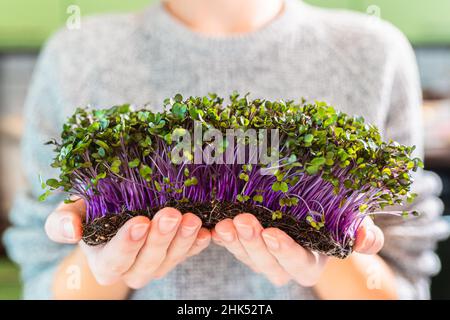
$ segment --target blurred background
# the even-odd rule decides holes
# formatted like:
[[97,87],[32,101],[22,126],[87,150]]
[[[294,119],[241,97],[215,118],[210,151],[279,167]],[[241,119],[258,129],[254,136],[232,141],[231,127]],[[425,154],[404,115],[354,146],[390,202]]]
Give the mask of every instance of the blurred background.
[[[122,12],[138,10],[150,4],[153,0],[38,0],[0,0],[0,187],[0,235],[8,225],[7,215],[15,193],[24,183],[19,165],[19,145],[23,128],[22,113],[24,100],[37,55],[46,38],[57,29],[65,24],[72,11],[67,10],[72,5],[78,5],[83,16],[104,12]],[[350,9],[373,15],[392,22],[406,34],[414,46],[419,64],[425,101],[423,106],[426,129],[426,168],[436,172],[441,176],[444,186],[442,197],[446,207],[446,213],[450,215],[450,0],[305,0],[306,2],[320,6]],[[0,244],[0,299],[15,299],[20,297],[20,287],[18,268],[10,262]],[[442,272],[433,279],[432,294],[433,299],[450,299],[450,240],[440,244],[438,251],[442,262]]]

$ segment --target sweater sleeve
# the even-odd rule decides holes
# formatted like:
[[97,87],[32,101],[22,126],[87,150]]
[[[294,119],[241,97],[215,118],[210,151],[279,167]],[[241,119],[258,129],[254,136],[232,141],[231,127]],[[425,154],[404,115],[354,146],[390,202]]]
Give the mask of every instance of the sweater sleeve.
[[28,299],[46,299],[51,298],[51,285],[54,272],[59,262],[73,247],[54,243],[47,238],[44,229],[45,219],[55,207],[58,202],[62,200],[61,196],[52,196],[46,202],[42,203],[37,200],[42,191],[37,175],[41,174],[44,179],[53,176],[58,173],[50,168],[52,147],[43,145],[46,141],[59,136],[59,130],[61,126],[62,103],[61,91],[58,87],[59,81],[57,42],[52,39],[41,53],[36,66],[26,101],[24,114],[25,124],[24,135],[22,141],[22,165],[27,181],[27,188],[17,193],[10,215],[11,227],[4,233],[4,241],[10,258],[20,265],[23,284],[23,298]]
[[[421,215],[416,218],[401,218],[389,216],[378,216],[374,221],[383,229],[385,236],[385,245],[380,254],[392,267],[397,276],[397,285],[399,297],[403,299],[429,299],[430,278],[440,271],[440,262],[438,256],[434,252],[437,242],[446,238],[449,233],[449,226],[442,218],[443,204],[438,197],[442,188],[440,179],[436,174],[422,170],[416,173],[412,191],[419,195],[413,203],[401,208],[400,210],[417,210]],[[387,115],[385,129],[385,138],[394,140],[404,144],[413,145],[417,147],[415,156],[423,158],[423,136],[421,108],[422,98],[417,66],[413,50],[404,36],[400,35],[396,42],[394,58],[392,84],[389,89],[390,95],[389,110]],[[399,208],[392,208],[392,210],[399,210]]]

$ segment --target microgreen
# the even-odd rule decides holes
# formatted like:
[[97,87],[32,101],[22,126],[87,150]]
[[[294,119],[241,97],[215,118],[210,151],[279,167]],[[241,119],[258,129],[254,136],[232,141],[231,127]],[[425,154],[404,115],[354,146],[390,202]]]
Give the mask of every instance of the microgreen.
[[[50,141],[55,147],[55,155],[52,166],[60,169],[59,179],[52,178],[43,183],[46,189],[40,199],[44,200],[53,190],[61,190],[83,198],[87,205],[87,221],[110,214],[164,206],[169,200],[198,203],[216,201],[244,202],[265,207],[271,210],[273,220],[280,219],[284,213],[308,223],[317,230],[326,229],[338,243],[344,243],[346,238],[354,238],[356,229],[362,218],[387,206],[413,200],[415,195],[410,192],[412,181],[411,172],[423,166],[421,160],[412,156],[415,147],[404,146],[393,141],[383,142],[376,126],[365,123],[362,117],[351,116],[338,111],[324,102],[271,101],[260,99],[250,100],[247,94],[244,98],[233,92],[229,104],[215,94],[204,97],[191,97],[185,100],[180,94],[164,101],[165,111],[133,110],[129,104],[97,110],[79,108],[64,124],[60,141]],[[216,128],[224,133],[228,128],[249,129],[278,129],[280,136],[280,157],[277,166],[270,175],[261,175],[260,170],[264,165],[230,163],[196,164],[185,162],[175,165],[171,160],[171,153],[177,141],[175,137],[194,130],[193,121],[200,121],[204,128]]]

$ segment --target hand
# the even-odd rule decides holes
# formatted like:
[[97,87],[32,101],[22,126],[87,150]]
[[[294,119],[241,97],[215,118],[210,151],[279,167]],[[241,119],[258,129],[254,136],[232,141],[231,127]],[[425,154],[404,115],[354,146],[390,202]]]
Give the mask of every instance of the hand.
[[[281,286],[292,280],[303,286],[310,287],[317,283],[328,259],[325,255],[309,251],[298,244],[284,232],[276,228],[263,228],[255,216],[245,213],[237,216],[232,220],[226,219],[218,223],[212,232],[212,237],[214,242],[226,248],[239,260],[256,272],[264,274],[274,285]],[[383,232],[372,222],[371,218],[366,218],[358,230],[354,250],[361,253],[370,254],[375,254],[382,248],[384,241]]]
[[48,217],[45,227],[46,232],[51,240],[62,243],[78,243],[86,257],[90,268],[97,282],[102,285],[112,285],[122,280],[128,287],[135,289],[141,288],[153,279],[162,277],[184,260],[199,253],[209,245],[211,234],[207,229],[201,227],[201,219],[191,213],[182,215],[178,210],[171,208],[164,208],[157,213],[152,220],[142,216],[134,217],[125,223],[108,243],[92,247],[87,245],[81,240],[82,234],[82,220],[85,214],[85,205],[83,200],[78,200],[73,204],[62,204]]

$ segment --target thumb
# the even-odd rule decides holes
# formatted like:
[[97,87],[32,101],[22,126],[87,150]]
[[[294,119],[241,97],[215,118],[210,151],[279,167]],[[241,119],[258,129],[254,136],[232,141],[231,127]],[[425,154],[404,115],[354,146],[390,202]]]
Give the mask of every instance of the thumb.
[[368,254],[370,255],[378,253],[382,248],[384,244],[384,235],[382,231],[379,227],[375,225],[373,221],[370,217],[366,217],[357,231],[355,246],[355,251],[364,254]]
[[79,198],[71,198],[74,202],[69,204],[63,203],[58,206],[53,213],[50,214],[45,223],[45,230],[49,238],[55,242],[64,243],[76,243],[80,241],[82,236],[82,222],[84,218],[86,210],[86,205],[83,199]]

